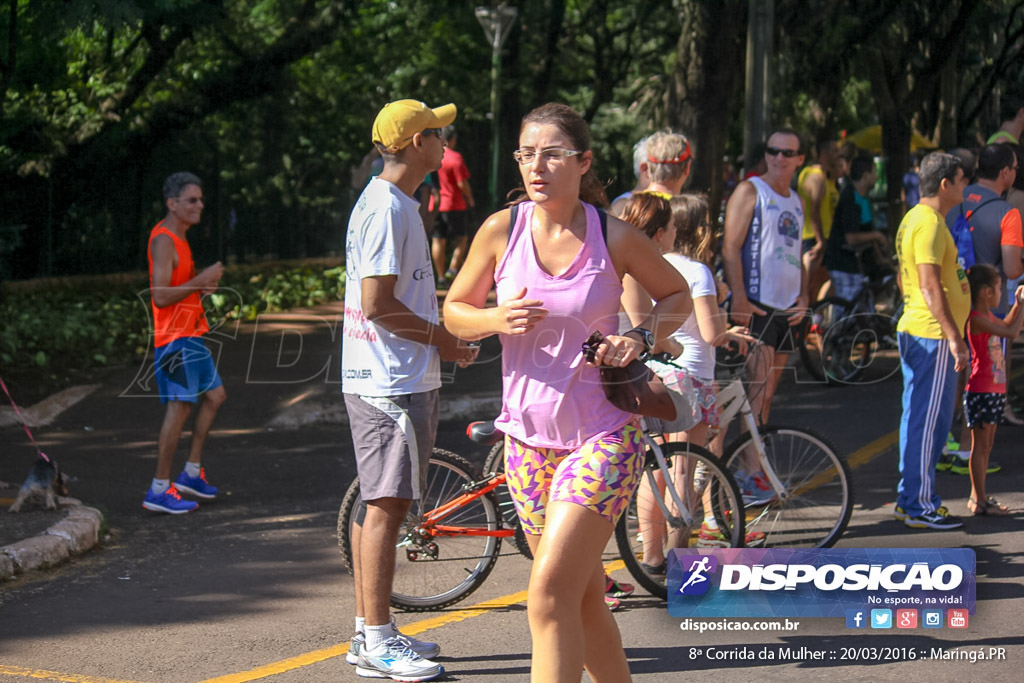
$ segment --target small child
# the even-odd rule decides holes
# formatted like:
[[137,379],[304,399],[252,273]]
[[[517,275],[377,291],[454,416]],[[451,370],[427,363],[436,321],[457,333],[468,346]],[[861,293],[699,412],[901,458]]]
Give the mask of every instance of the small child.
[[1006,372],[1001,337],[1015,339],[1024,325],[1024,286],[1018,287],[1015,293],[1013,305],[1004,319],[1000,320],[989,311],[999,305],[1003,287],[1000,272],[989,264],[976,264],[967,275],[971,289],[972,308],[967,325],[967,337],[971,352],[970,376],[964,391],[964,407],[966,422],[972,437],[969,465],[971,481],[971,494],[967,504],[968,510],[977,516],[1004,516],[1008,514],[1008,508],[986,494],[985,483],[989,457],[993,445],[996,428],[1002,416],[1006,397]]

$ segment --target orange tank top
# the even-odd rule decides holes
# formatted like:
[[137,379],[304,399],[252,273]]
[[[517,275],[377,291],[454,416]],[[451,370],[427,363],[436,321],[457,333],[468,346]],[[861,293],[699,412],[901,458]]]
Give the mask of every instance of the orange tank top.
[[[208,325],[199,292],[193,292],[183,299],[167,307],[159,308],[151,301],[154,329],[154,347],[162,347],[179,338],[201,336],[210,330]],[[153,272],[152,241],[158,235],[167,235],[172,239],[177,255],[177,265],[173,270],[169,286],[174,287],[186,283],[195,276],[195,268],[188,242],[164,227],[162,220],[151,232],[147,246],[147,257],[149,262],[150,286],[153,287],[152,276]]]

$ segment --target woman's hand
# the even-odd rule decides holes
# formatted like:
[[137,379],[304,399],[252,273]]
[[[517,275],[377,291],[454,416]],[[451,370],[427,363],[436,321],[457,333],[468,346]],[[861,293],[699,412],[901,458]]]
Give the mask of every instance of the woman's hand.
[[515,335],[521,335],[529,332],[548,315],[548,311],[543,308],[543,301],[535,299],[526,299],[527,288],[523,287],[516,297],[507,301],[493,309],[497,320],[498,332],[502,334]]
[[623,367],[639,357],[645,348],[642,342],[631,337],[615,335],[606,336],[597,348],[592,366],[604,365],[618,367]]
[[725,344],[734,343],[738,349],[739,353],[743,355],[747,355],[749,345],[758,343],[758,340],[749,335],[749,328],[741,326],[733,326],[726,331],[725,340]]

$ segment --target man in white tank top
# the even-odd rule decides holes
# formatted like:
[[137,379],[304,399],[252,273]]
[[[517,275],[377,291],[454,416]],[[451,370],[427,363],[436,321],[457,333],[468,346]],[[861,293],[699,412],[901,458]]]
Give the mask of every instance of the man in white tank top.
[[781,128],[769,135],[765,156],[768,169],[763,175],[753,177],[738,186],[727,204],[722,252],[725,275],[732,292],[731,316],[736,324],[747,325],[762,344],[751,348],[747,363],[751,386],[751,402],[754,412],[767,422],[773,396],[789,353],[795,350],[795,336],[801,335],[807,304],[807,276],[801,260],[801,236],[804,218],[800,197],[789,187],[794,174],[804,161],[800,137],[793,131]]

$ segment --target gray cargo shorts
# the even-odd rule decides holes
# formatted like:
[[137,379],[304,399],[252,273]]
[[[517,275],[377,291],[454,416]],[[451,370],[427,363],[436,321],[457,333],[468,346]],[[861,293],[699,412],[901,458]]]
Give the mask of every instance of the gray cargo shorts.
[[429,460],[436,438],[438,419],[439,392],[434,390],[429,392],[383,397],[344,394],[354,448],[361,497],[364,502],[383,498],[418,499],[425,488]]

